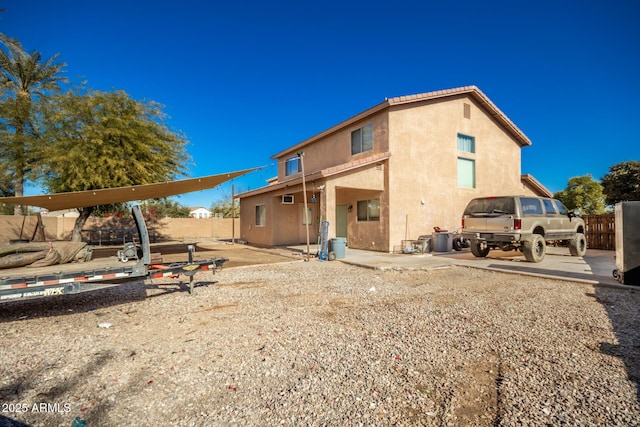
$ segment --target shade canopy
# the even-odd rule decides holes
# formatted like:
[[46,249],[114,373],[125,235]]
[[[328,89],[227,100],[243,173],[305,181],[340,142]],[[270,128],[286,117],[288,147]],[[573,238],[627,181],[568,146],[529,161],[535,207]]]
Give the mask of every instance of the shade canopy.
[[227,181],[261,168],[252,168],[244,170],[197,178],[123,187],[63,193],[58,193],[46,195],[15,197],[0,197],[0,203],[14,204],[41,207],[51,211],[94,206],[165,197],[213,188]]

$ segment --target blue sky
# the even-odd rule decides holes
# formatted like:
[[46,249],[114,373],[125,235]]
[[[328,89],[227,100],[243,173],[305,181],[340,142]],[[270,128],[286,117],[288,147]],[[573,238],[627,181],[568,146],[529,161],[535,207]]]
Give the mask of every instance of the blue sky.
[[[185,133],[190,142],[188,149],[193,158],[189,176],[194,177],[265,165],[271,166],[234,181],[236,191],[259,188],[277,172],[270,156],[391,97],[476,84],[534,143],[522,150],[522,172],[532,174],[553,192],[564,189],[570,177],[591,174],[599,180],[614,163],[640,159],[639,123],[640,81],[640,3],[633,1],[470,1],[442,2],[397,0],[392,2],[338,1],[161,1],[113,0],[108,2],[1,0],[0,31],[19,40],[27,50],[39,50],[47,58],[58,52],[66,66],[66,76],[75,83],[85,80],[90,88],[102,90],[124,90],[137,99],[164,103],[170,126]],[[207,206],[231,195],[230,183],[216,189],[183,195],[175,199],[186,206]]]

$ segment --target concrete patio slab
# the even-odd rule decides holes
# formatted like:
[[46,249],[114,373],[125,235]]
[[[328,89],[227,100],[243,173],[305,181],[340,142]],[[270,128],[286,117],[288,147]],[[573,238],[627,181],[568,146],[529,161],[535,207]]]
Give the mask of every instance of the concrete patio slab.
[[[640,288],[620,284],[613,276],[613,271],[616,267],[615,262],[615,251],[595,250],[589,249],[584,257],[574,257],[570,255],[568,248],[548,247],[545,259],[539,263],[533,263],[527,262],[522,254],[516,251],[508,252],[492,250],[486,258],[475,258],[468,249],[458,252],[434,252],[427,254],[394,254],[346,248],[344,258],[337,260],[345,263],[362,267],[385,270],[415,269],[425,269],[446,268],[453,265],[457,265],[564,280],[634,289]],[[291,246],[290,250],[306,253],[306,246]],[[315,254],[316,248],[314,245],[310,250],[311,254]]]

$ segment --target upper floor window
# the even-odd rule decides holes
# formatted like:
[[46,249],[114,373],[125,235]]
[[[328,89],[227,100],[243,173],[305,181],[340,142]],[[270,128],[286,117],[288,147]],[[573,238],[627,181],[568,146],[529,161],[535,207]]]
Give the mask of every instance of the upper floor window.
[[476,188],[476,179],[475,160],[461,157],[458,157],[457,162],[457,168],[458,187],[463,188]]
[[301,165],[300,158],[298,156],[288,159],[285,163],[285,175],[287,176],[295,174],[301,172]]
[[351,153],[352,155],[363,152],[373,150],[373,133],[372,124],[369,124],[351,132]]
[[464,152],[471,153],[475,153],[475,139],[474,137],[462,134],[457,134],[457,149]]

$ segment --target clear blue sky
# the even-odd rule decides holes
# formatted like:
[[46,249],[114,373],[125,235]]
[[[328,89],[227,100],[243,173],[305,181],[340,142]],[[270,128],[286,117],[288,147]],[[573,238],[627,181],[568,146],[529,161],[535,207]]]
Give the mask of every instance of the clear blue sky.
[[[570,177],[591,174],[599,180],[614,163],[640,159],[640,3],[635,1],[466,1],[443,2],[398,0],[388,2],[335,0],[315,1],[130,1],[1,0],[0,32],[20,40],[27,50],[39,50],[47,58],[58,52],[71,82],[87,81],[89,87],[101,90],[123,89],[137,99],[158,101],[166,106],[170,126],[185,133],[190,141],[188,150],[194,159],[189,176],[196,177],[271,164],[270,156],[389,98],[476,84],[534,143],[522,150],[522,172],[532,174],[553,192],[564,189]],[[230,183],[216,190],[192,193],[176,198],[183,205],[209,207],[215,200],[230,196]],[[259,188],[277,172],[273,166],[235,181],[236,191]]]

